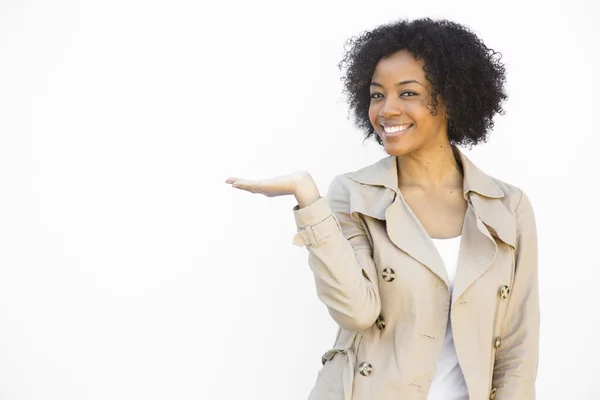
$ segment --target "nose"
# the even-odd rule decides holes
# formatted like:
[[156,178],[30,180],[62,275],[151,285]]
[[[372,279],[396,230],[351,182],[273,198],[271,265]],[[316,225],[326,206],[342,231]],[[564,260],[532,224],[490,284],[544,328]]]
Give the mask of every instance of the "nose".
[[379,112],[379,116],[384,119],[388,119],[403,114],[403,112],[399,103],[395,98],[388,98],[382,106]]

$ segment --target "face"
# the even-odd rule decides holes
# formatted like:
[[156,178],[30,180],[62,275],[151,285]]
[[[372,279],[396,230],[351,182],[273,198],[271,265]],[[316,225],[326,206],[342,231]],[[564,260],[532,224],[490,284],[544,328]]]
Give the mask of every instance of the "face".
[[370,121],[381,140],[386,151],[389,155],[398,156],[421,151],[443,144],[448,144],[446,110],[442,99],[438,94],[437,116],[431,115],[431,110],[427,106],[431,103],[432,99],[427,88],[430,83],[425,77],[423,60],[416,61],[409,52],[403,50],[381,59],[376,66],[371,81],[369,115]]

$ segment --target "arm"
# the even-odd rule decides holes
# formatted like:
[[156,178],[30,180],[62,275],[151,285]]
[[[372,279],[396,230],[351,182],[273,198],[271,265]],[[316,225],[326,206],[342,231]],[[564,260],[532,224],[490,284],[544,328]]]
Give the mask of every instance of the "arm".
[[515,258],[515,273],[513,285],[511,289],[507,311],[502,329],[502,342],[496,353],[493,380],[493,385],[496,389],[495,400],[535,400],[535,383],[538,366],[539,331],[540,319],[538,281],[538,262],[536,224],[531,204],[527,196],[523,193],[520,201],[516,208],[517,230],[517,240]]
[[[294,243],[300,246],[306,246],[309,252],[309,265],[314,274],[318,297],[327,307],[331,316],[341,328],[354,332],[367,329],[374,323],[380,313],[381,303],[377,285],[375,265],[372,256],[372,249],[366,233],[361,223],[353,219],[350,214],[348,194],[340,181],[340,177],[335,177],[331,183],[326,198],[320,197],[313,190],[302,192],[302,185],[296,195],[299,205],[293,209],[298,230]],[[311,203],[308,199],[315,200]]]

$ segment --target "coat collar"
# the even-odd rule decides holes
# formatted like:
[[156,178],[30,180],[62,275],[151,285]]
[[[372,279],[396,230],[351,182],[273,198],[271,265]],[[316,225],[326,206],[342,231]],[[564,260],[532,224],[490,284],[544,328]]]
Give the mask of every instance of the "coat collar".
[[[470,192],[474,192],[489,198],[501,198],[505,195],[500,187],[487,175],[476,166],[457,148],[453,146],[453,150],[463,169],[464,174],[463,181],[464,198],[468,201],[468,196]],[[359,183],[376,186],[382,186],[392,190],[398,193],[398,177],[397,156],[388,156],[371,165],[352,173],[348,174],[349,178]]]
[[[507,207],[504,199],[505,193],[494,180],[478,168],[461,152],[454,146],[453,151],[463,170],[463,196],[469,202],[463,226],[462,242],[459,258],[460,269],[457,275],[453,295],[454,301],[480,276],[489,268],[495,258],[497,249],[496,238],[514,247],[516,242],[516,226],[514,212]],[[391,241],[400,249],[429,268],[449,286],[446,269],[430,237],[403,198],[398,186],[397,161],[396,156],[388,156],[373,164],[357,171],[347,174],[348,178],[359,184],[350,192],[350,211],[353,218],[358,219],[357,212],[386,222],[386,228]]]

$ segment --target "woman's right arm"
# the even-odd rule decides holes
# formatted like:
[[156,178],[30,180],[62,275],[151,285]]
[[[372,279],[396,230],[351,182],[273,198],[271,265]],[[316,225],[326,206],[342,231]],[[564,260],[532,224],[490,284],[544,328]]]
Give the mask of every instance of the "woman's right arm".
[[309,175],[296,186],[295,194],[298,204],[293,210],[298,230],[293,244],[306,247],[309,252],[309,265],[314,274],[318,297],[327,307],[332,317],[340,327],[350,331],[361,331],[370,327],[380,314],[381,302],[378,290],[376,269],[372,256],[372,248],[364,228],[360,222],[353,219],[350,214],[349,195],[342,182],[343,175],[335,177],[330,185],[326,197],[320,197],[312,179]]

